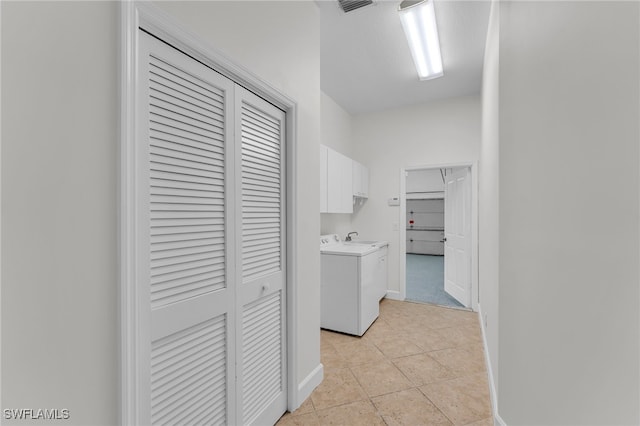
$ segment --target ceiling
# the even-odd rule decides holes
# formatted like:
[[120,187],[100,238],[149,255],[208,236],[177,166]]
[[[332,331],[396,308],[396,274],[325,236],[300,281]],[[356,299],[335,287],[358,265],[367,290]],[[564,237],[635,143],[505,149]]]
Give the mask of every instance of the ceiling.
[[321,89],[352,115],[423,103],[445,98],[480,93],[484,49],[491,1],[434,0],[445,76],[433,80],[419,81],[397,11],[400,0],[374,0],[374,4],[346,13],[341,10],[336,0],[316,0],[321,14]]

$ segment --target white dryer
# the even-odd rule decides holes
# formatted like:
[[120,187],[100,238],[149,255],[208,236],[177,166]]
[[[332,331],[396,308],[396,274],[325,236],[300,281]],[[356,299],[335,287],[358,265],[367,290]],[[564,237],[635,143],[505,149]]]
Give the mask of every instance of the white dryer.
[[379,291],[376,287],[375,271],[379,261],[377,252],[379,247],[372,245],[342,243],[337,235],[326,235],[321,237],[320,245],[321,257],[321,327],[325,329],[361,336],[379,315]]

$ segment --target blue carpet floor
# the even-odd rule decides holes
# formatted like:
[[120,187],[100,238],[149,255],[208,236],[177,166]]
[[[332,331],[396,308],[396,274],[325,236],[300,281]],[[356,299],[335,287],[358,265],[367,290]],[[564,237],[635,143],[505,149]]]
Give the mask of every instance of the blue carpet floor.
[[406,299],[413,301],[423,302],[452,307],[465,307],[444,291],[444,256],[406,254]]

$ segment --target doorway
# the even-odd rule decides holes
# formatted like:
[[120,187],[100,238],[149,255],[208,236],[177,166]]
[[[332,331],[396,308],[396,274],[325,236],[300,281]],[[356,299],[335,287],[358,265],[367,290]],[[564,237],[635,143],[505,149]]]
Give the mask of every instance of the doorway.
[[473,207],[476,194],[473,188],[474,179],[472,165],[454,165],[430,166],[403,169],[401,175],[402,183],[400,241],[401,297],[406,300],[457,308],[473,308],[477,299],[477,280],[475,272],[476,211]]

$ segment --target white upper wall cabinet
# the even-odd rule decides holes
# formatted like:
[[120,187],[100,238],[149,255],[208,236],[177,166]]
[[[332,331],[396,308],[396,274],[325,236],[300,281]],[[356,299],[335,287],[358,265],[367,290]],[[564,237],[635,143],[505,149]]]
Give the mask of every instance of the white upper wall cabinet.
[[321,145],[320,150],[320,209],[321,213],[353,213],[353,194],[352,175],[353,161],[348,157],[325,146]]
[[355,197],[368,198],[368,183],[369,175],[368,168],[358,162],[354,160],[352,163],[352,170],[353,190],[352,195]]
[[352,190],[352,160],[348,157],[331,149],[328,149],[327,162],[328,183],[327,187],[328,197],[328,213],[353,213]]
[[328,213],[328,149],[325,145],[320,145],[320,213]]

